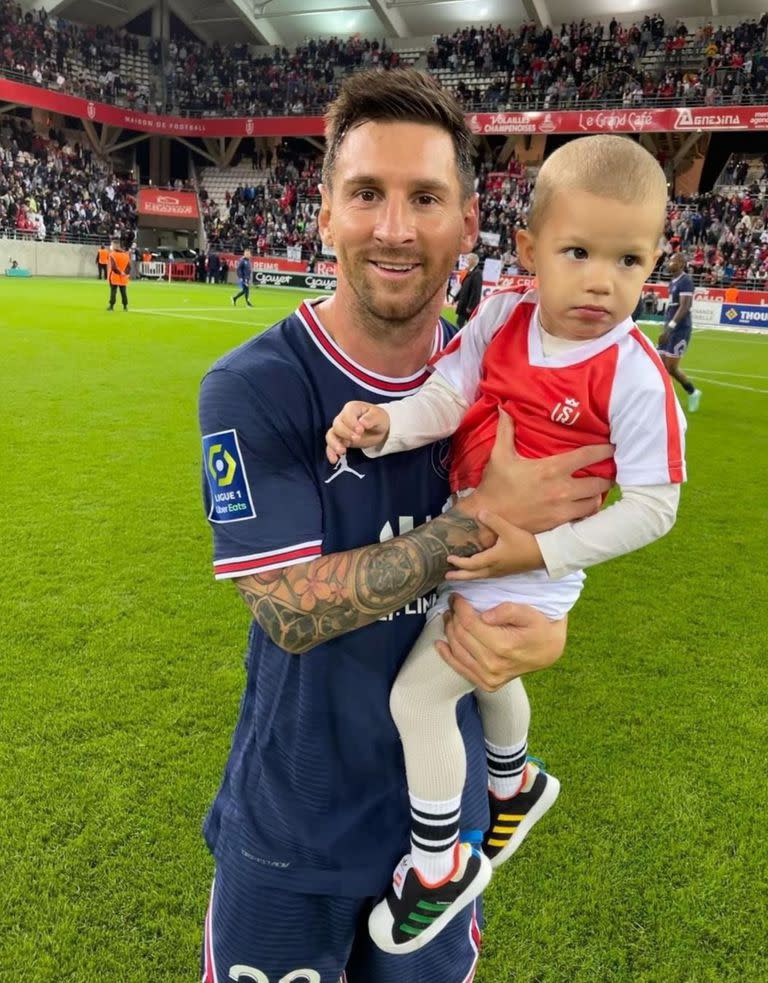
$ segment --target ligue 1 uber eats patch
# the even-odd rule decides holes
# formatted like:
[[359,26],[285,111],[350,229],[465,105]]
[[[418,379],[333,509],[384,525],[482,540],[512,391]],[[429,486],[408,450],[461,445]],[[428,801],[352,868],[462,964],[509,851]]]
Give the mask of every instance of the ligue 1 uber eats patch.
[[231,429],[203,436],[203,450],[205,471],[211,498],[211,506],[208,518],[214,522],[228,522],[254,518],[256,514],[253,506],[247,481],[242,457],[235,430]]

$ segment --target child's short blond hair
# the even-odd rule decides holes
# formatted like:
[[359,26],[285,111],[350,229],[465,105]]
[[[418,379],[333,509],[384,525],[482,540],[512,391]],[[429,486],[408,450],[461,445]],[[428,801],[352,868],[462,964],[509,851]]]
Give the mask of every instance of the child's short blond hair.
[[659,212],[659,235],[663,233],[667,198],[667,179],[657,160],[639,144],[627,137],[605,134],[600,134],[573,140],[557,149],[542,165],[535,183],[532,203],[528,215],[528,227],[535,235],[539,230],[555,192],[580,190],[628,204],[645,203]]

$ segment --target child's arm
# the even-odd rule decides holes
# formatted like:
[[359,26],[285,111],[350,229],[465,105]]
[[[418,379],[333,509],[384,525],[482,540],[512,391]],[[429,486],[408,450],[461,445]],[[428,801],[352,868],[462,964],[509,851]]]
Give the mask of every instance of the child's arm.
[[475,315],[441,352],[429,362],[436,370],[419,392],[403,399],[378,405],[359,401],[347,402],[326,434],[326,455],[334,465],[349,447],[362,448],[369,458],[417,448],[453,434],[475,396],[480,377],[483,356],[488,345],[498,330],[504,325],[521,299],[521,295],[511,290],[488,296]]
[[333,465],[349,447],[362,448],[367,456],[376,457],[420,447],[453,434],[469,404],[437,371],[427,381],[419,392],[399,400],[377,405],[359,401],[348,402],[334,420],[326,435],[326,454]]
[[455,569],[447,574],[448,581],[495,577],[535,569],[545,569],[552,579],[558,579],[576,570],[587,568],[636,550],[664,536],[674,526],[680,495],[680,484],[653,485],[622,488],[622,499],[595,515],[578,522],[567,523],[549,531],[533,535],[522,530],[498,516],[482,514],[478,518],[500,537],[492,548],[467,558],[450,556],[449,560]]

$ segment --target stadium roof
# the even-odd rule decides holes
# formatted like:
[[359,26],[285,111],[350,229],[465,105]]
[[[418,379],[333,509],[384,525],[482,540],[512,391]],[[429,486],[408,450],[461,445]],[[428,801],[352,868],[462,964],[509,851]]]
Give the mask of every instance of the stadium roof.
[[[500,24],[512,26],[528,21],[555,26],[576,19],[609,21],[613,16],[627,24],[660,10],[666,19],[759,18],[766,9],[766,0],[660,0],[582,0],[576,8],[571,0],[168,0],[168,8],[204,40],[225,42],[246,41],[259,44],[284,44],[291,48],[308,37],[360,35],[369,38],[421,38],[440,33],[450,33],[467,25]],[[22,0],[26,9],[42,7],[80,23],[99,23],[117,27],[128,23],[153,5],[144,0]]]

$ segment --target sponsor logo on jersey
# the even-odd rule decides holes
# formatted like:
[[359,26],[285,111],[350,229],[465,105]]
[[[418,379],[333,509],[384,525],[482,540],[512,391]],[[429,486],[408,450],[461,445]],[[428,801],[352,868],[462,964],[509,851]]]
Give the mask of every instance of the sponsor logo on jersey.
[[204,468],[211,499],[209,519],[214,522],[228,522],[254,518],[256,514],[251,497],[236,431],[233,429],[203,436],[203,450]]
[[550,417],[554,422],[569,426],[573,426],[580,416],[579,401],[571,397],[558,402],[552,411]]

